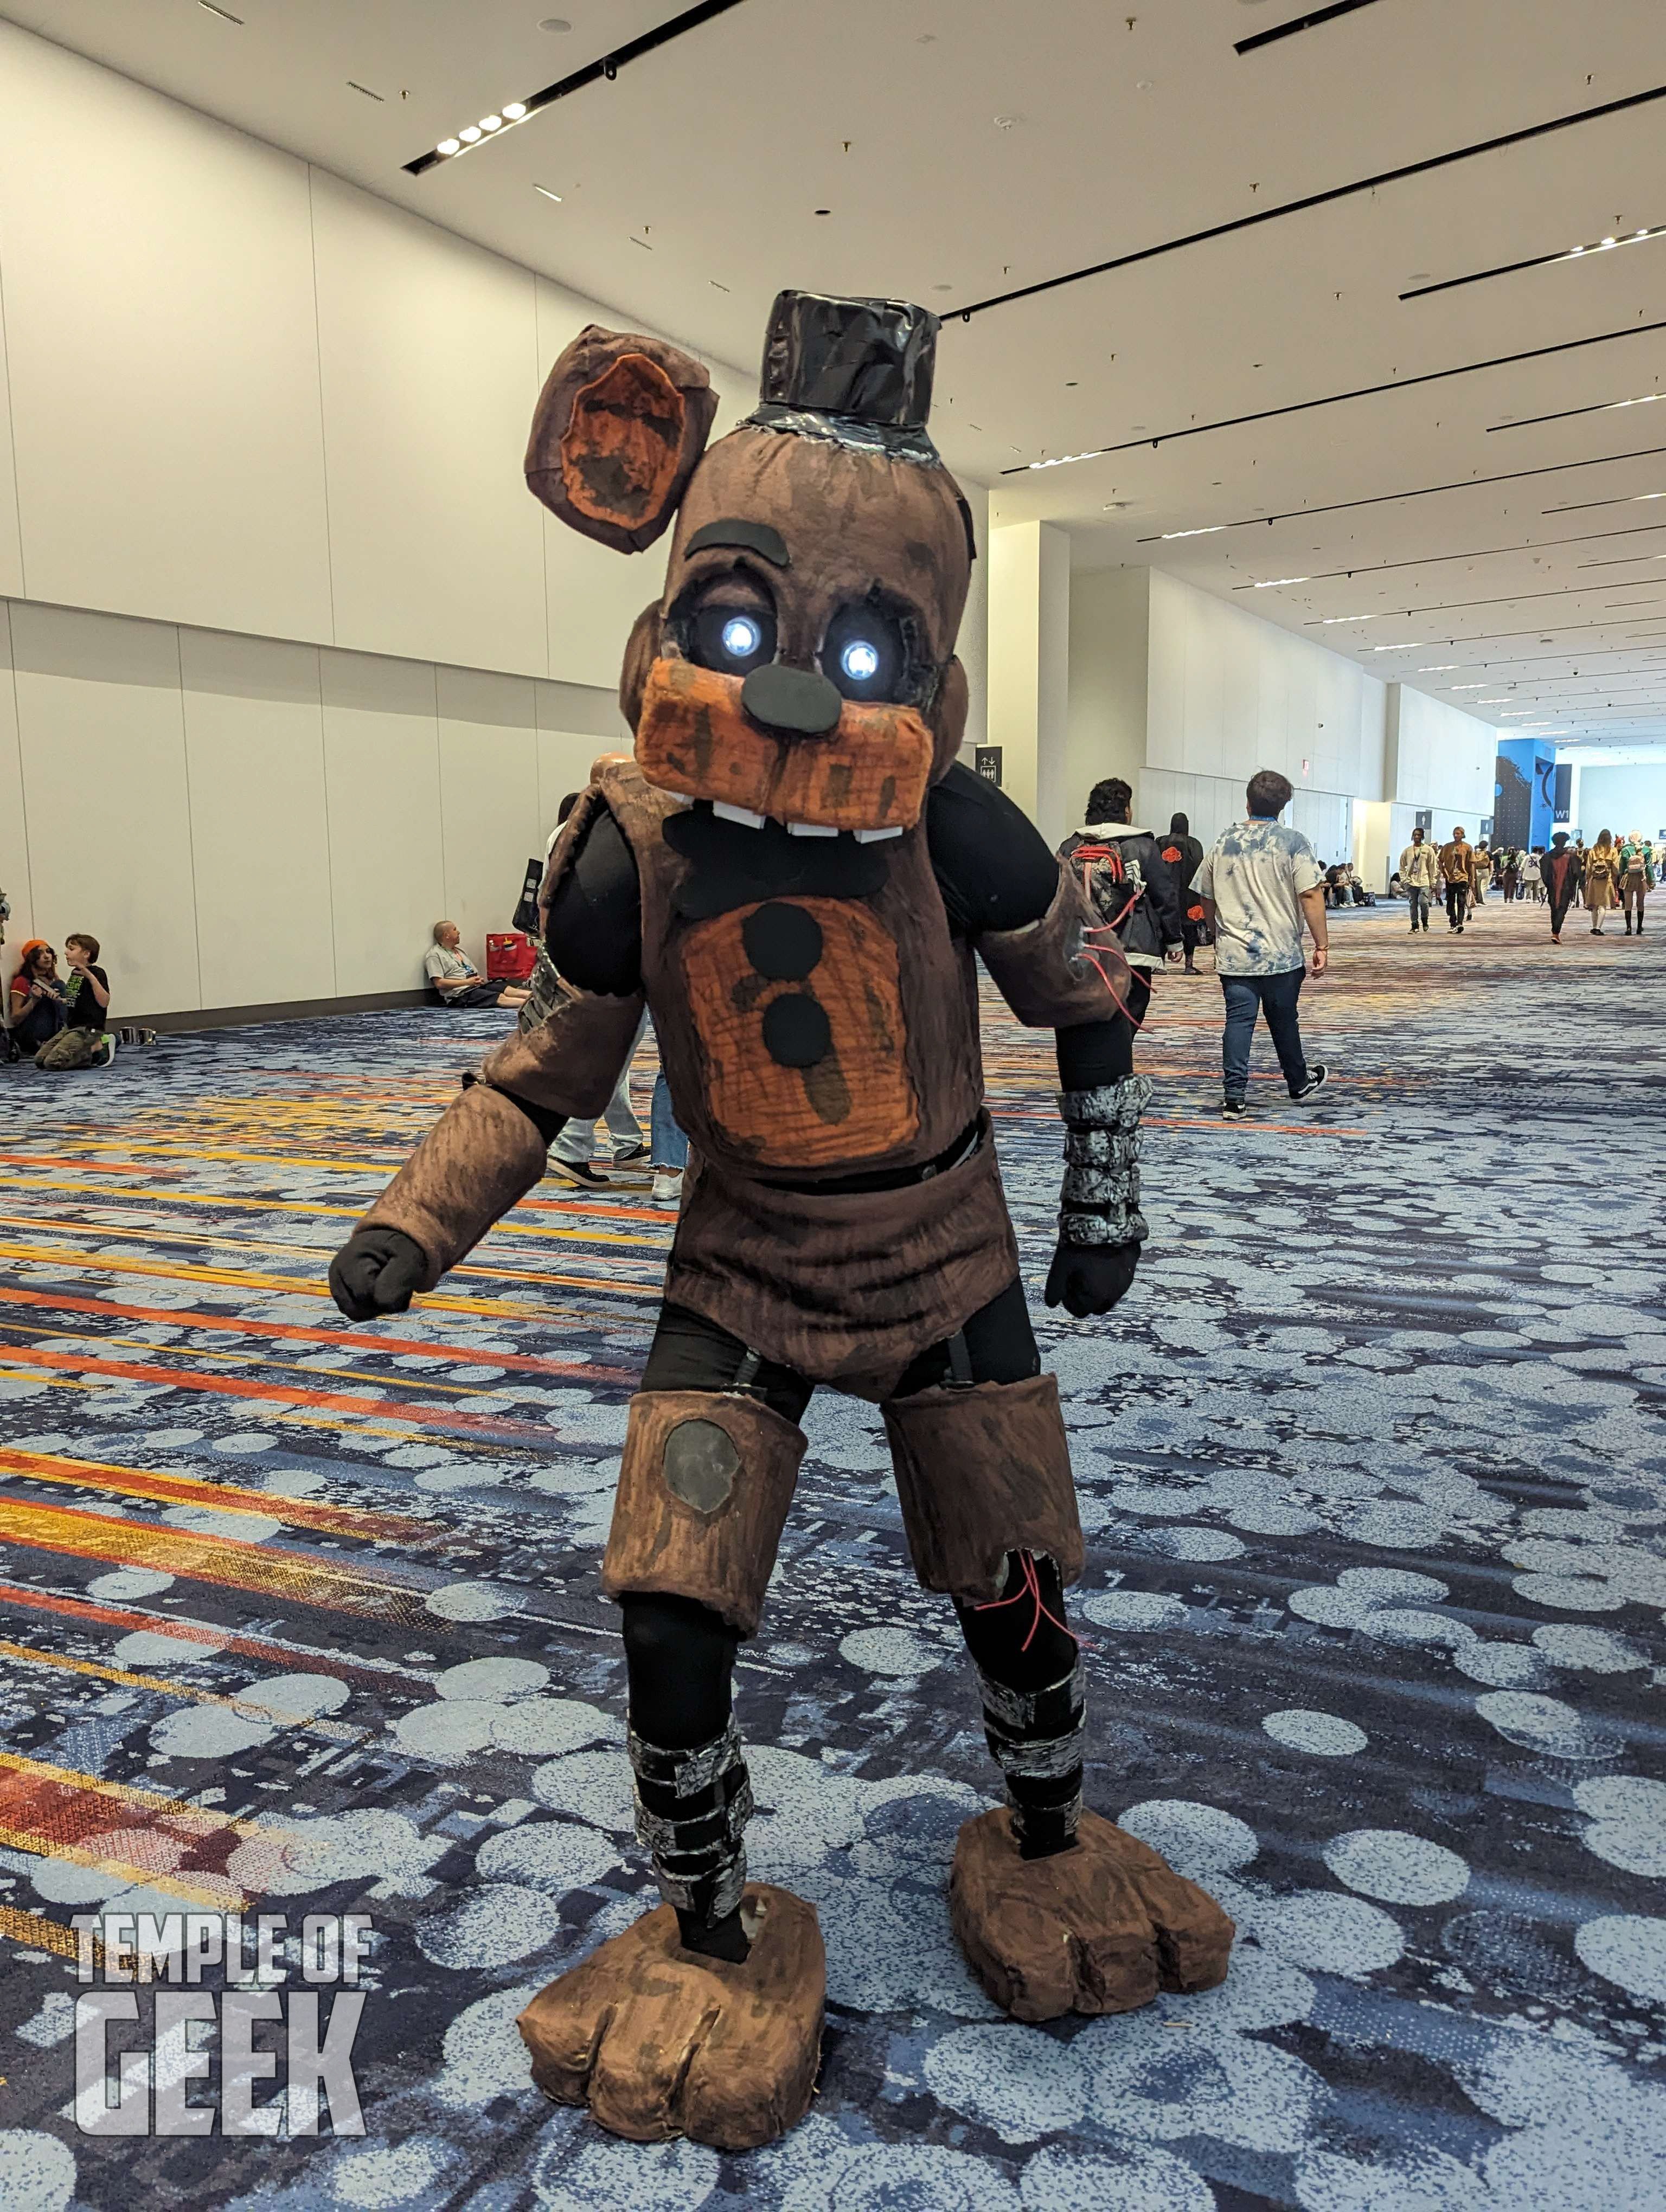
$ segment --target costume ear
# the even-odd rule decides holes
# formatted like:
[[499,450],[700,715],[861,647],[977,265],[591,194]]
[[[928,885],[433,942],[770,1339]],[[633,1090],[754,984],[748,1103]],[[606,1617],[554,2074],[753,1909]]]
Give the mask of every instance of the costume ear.
[[538,403],[525,465],[529,488],[545,506],[579,532],[624,552],[641,551],[659,537],[669,524],[706,442],[718,403],[705,368],[691,357],[660,340],[589,326],[565,349],[550,371]]

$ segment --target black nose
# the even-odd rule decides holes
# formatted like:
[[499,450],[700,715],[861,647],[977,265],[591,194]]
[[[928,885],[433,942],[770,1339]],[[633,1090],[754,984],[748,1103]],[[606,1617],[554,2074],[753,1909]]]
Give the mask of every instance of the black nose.
[[747,674],[742,685],[741,702],[749,717],[762,727],[783,736],[824,737],[838,725],[843,703],[840,693],[824,676],[771,662],[756,668]]

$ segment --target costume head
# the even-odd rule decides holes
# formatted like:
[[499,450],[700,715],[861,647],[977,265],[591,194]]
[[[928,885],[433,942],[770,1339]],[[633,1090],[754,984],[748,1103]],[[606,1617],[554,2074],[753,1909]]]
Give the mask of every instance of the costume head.
[[766,337],[760,406],[732,434],[704,449],[716,402],[702,365],[660,340],[587,329],[556,362],[540,399],[526,465],[529,485],[550,509],[586,535],[626,551],[644,550],[677,518],[664,592],[632,629],[620,693],[648,781],[745,820],[771,817],[801,832],[891,836],[917,823],[929,784],[946,771],[961,747],[967,711],[966,678],[952,651],[975,556],[970,512],[927,433],[938,319],[909,304],[783,292],[776,300]]

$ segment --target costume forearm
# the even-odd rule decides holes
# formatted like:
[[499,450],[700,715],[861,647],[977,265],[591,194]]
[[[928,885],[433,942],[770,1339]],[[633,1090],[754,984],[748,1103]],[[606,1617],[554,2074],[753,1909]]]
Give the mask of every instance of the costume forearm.
[[359,1225],[396,1227],[420,1245],[428,1263],[421,1288],[429,1289],[543,1177],[551,1134],[563,1115],[593,1119],[603,1111],[631,1051],[643,1003],[640,995],[616,998],[563,990],[546,1020],[508,1039],[488,1056],[477,1081],[454,1101]]
[[1116,1082],[1082,1091],[1064,1091],[1059,1103],[1066,1125],[1065,1169],[1061,1200],[1060,1233],[1061,1244],[1080,1247],[1122,1245],[1142,1240],[1150,1233],[1140,1206],[1140,1121],[1152,1089],[1151,1079],[1128,1073]]
[[977,939],[978,952],[1013,1014],[1025,1025],[1066,1027],[1108,1019],[1128,1000],[1129,972],[1122,953],[1098,921],[1073,871],[1061,863],[1058,886],[1044,915],[1023,927],[1005,932],[986,931]]

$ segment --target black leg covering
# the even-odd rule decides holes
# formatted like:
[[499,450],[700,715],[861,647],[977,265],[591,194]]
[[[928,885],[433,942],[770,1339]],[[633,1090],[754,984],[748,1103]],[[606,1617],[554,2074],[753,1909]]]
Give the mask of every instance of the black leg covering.
[[731,1676],[739,1637],[714,1613],[690,1600],[665,1595],[627,1595],[622,1600],[629,1687],[629,1756],[635,1779],[638,1838],[650,1851],[662,1896],[677,1911],[684,1948],[710,1956],[743,1962],[750,1949],[738,1911],[746,1874],[743,1830],[752,1807],[747,1772],[731,1716]]
[[1077,1641],[1066,1625],[1062,1587],[1053,1560],[1021,1552],[1010,1555],[1006,1582],[1000,1599],[981,1603],[956,1599],[957,1613],[979,1674],[988,1747],[1002,1770],[1023,1857],[1037,1859],[1073,1847],[1080,1812],[1085,1729],[1083,1673]]

